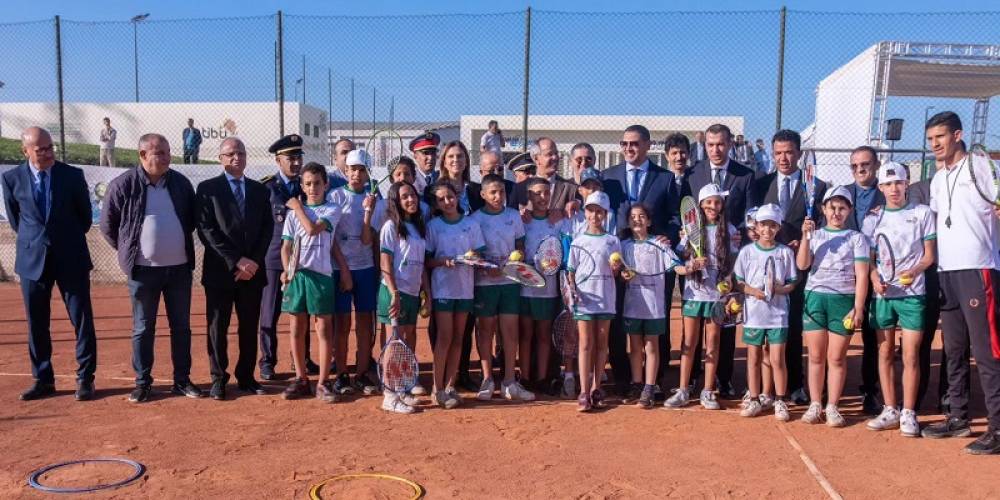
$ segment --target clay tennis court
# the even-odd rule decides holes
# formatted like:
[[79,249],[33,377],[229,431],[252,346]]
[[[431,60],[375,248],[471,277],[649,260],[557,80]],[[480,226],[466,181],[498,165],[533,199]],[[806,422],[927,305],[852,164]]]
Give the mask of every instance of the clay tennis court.
[[[428,498],[608,498],[719,497],[821,498],[925,497],[986,498],[998,495],[1000,462],[994,457],[972,457],[961,451],[970,439],[936,440],[902,438],[896,431],[877,433],[866,430],[858,397],[849,397],[843,406],[850,426],[839,430],[793,422],[779,426],[770,415],[749,419],[738,417],[735,400],[719,413],[700,410],[644,411],[631,406],[614,406],[597,414],[578,414],[575,402],[546,399],[528,404],[471,401],[451,412],[431,407],[415,415],[390,415],[380,410],[381,397],[360,398],[330,406],[311,401],[283,401],[278,394],[285,383],[270,383],[271,396],[242,396],[231,386],[228,401],[194,400],[168,394],[171,370],[167,338],[157,340],[156,393],[149,403],[137,405],[125,401],[133,379],[130,361],[131,311],[124,285],[94,286],[93,295],[99,343],[96,401],[77,403],[71,395],[75,388],[72,333],[62,304],[54,300],[52,324],[58,396],[35,402],[18,402],[17,395],[31,383],[23,308],[17,284],[0,283],[0,480],[0,498],[51,497],[26,486],[27,475],[46,464],[83,458],[114,456],[145,463],[147,471],[136,483],[87,498],[307,498],[310,486],[334,475],[356,472],[382,472],[409,478],[426,488]],[[324,498],[408,498],[409,487],[389,481],[360,480],[333,484],[323,489]],[[55,486],[83,486],[126,477],[132,470],[121,466],[87,465],[52,473],[42,479]],[[193,304],[193,380],[207,390],[209,380],[202,289],[196,286]],[[860,371],[860,335],[851,351],[848,393],[855,394]],[[985,429],[981,394],[974,375],[972,408],[976,435]],[[922,426],[939,420],[929,396],[920,417]],[[938,354],[935,350],[932,380],[928,395],[935,395]],[[677,358],[679,323],[675,317],[673,359]],[[428,360],[424,334],[417,354]],[[290,366],[285,356],[278,369],[286,377]],[[161,338],[167,335],[165,315],[160,312]],[[744,352],[739,348],[737,366],[742,369]],[[796,419],[805,408],[792,407]],[[742,371],[734,379],[744,385]]]

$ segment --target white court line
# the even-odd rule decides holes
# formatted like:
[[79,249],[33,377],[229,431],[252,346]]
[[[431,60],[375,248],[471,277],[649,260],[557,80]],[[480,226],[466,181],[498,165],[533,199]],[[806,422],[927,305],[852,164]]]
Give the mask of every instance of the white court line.
[[[107,380],[128,381],[134,382],[135,379],[131,377],[128,378],[124,377],[111,377],[95,376],[95,378],[103,379]],[[33,375],[29,373],[14,373],[0,372],[0,376],[25,377],[33,377]],[[59,378],[70,378],[75,379],[78,377],[75,375],[67,375],[55,374],[54,377]]]
[[799,454],[800,458],[815,479],[832,500],[843,500],[843,498],[833,487],[825,477],[819,470],[815,463],[811,459],[787,429],[780,423],[775,425],[790,444]]

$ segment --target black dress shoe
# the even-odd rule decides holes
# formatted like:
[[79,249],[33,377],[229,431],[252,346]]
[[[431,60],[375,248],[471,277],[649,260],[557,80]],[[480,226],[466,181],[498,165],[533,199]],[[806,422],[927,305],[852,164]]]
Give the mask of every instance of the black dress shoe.
[[[718,392],[719,396],[725,399],[731,400],[735,400],[741,398],[741,395],[736,389],[731,382],[724,382],[720,381],[718,384]],[[691,394],[694,394],[694,391],[691,391]]]
[[200,398],[204,397],[203,391],[189,381],[183,382],[175,382],[172,388],[172,392],[177,395],[185,396],[191,398]]
[[797,405],[806,405],[810,403],[810,399],[804,387],[799,389],[793,392],[791,396],[792,402]]
[[970,435],[971,431],[968,420],[962,419],[955,417],[949,416],[945,421],[925,427],[920,434],[925,438],[938,439],[938,438],[965,437]]
[[[316,363],[309,359],[306,359],[306,370],[308,375],[318,375],[319,371],[319,367]],[[336,372],[331,372],[334,373]]]
[[267,381],[274,380],[275,376],[274,368],[270,366],[262,366],[260,369],[260,378]]
[[261,395],[266,395],[267,392],[263,386],[255,380],[252,379],[247,382],[238,384],[238,389],[243,392],[250,394]]
[[875,416],[879,415],[882,409],[882,405],[879,402],[876,394],[874,393],[868,392],[863,394],[863,412],[868,415]]
[[478,392],[480,387],[481,383],[476,381],[470,375],[467,374],[458,376],[457,384],[458,388],[470,392],[474,393]]
[[210,397],[214,400],[221,401],[226,399],[226,383],[224,379],[221,379],[213,381],[210,391]]
[[94,385],[92,381],[81,381],[78,383],[78,387],[75,393],[75,399],[78,401],[88,401],[93,399],[95,390]]
[[56,393],[54,384],[51,384],[36,382],[32,387],[20,394],[20,400],[27,401],[41,399]]
[[990,428],[985,432],[979,438],[965,447],[965,451],[970,454],[977,455],[996,455],[1000,454],[1000,431]]
[[127,401],[134,403],[146,402],[149,398],[151,391],[151,387],[148,385],[137,385],[130,394]]

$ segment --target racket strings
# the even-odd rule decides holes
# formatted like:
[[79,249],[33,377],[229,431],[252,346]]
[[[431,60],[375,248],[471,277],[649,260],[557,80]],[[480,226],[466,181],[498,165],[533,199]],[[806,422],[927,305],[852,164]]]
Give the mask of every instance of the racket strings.
[[386,343],[380,364],[382,371],[383,384],[387,389],[395,391],[404,391],[416,385],[419,370],[415,354],[400,340],[394,340]]

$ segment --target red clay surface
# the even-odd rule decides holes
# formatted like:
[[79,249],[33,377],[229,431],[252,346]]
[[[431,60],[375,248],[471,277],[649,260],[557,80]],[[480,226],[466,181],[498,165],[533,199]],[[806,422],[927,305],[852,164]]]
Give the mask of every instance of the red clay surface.
[[[58,397],[32,402],[19,402],[16,395],[31,384],[23,307],[16,284],[0,284],[0,467],[0,498],[47,498],[25,484],[32,471],[51,463],[90,457],[120,456],[144,463],[149,471],[135,484],[87,498],[306,498],[311,485],[335,475],[356,472],[383,472],[408,478],[426,487],[428,498],[607,498],[730,497],[815,498],[829,497],[771,416],[741,419],[730,401],[722,412],[643,410],[619,405],[597,414],[577,414],[574,402],[547,399],[529,404],[467,401],[460,409],[447,411],[425,405],[426,411],[410,416],[389,415],[379,409],[381,397],[359,398],[329,407],[313,401],[283,401],[278,395],[284,383],[269,384],[271,396],[240,396],[231,385],[229,401],[193,400],[168,394],[171,369],[167,338],[157,339],[156,397],[140,406],[125,401],[132,384],[129,342],[131,319],[125,286],[98,286],[93,292],[99,342],[98,399],[83,404],[73,401],[74,373],[72,333],[61,302],[52,304]],[[996,498],[999,484],[1000,457],[971,457],[960,450],[971,439],[933,440],[904,438],[895,432],[874,433],[865,429],[856,392],[860,368],[860,337],[855,336],[845,413],[851,426],[839,430],[793,422],[782,425],[837,493],[845,497]],[[125,477],[130,468],[88,465],[50,474],[46,478],[53,486],[77,486]],[[406,498],[407,489],[397,484],[366,480],[329,486],[327,498]],[[193,301],[194,381],[207,389],[209,377],[205,341],[204,301],[198,287]],[[976,433],[984,429],[981,392],[975,383],[973,396]],[[941,419],[928,401],[920,419],[924,425]],[[427,360],[427,337],[422,334],[418,353]],[[161,310],[161,337],[167,336],[166,320]],[[936,392],[936,355],[930,395]],[[278,368],[288,374],[287,356]],[[744,351],[736,353],[742,371]],[[679,345],[675,321],[673,346]]]

